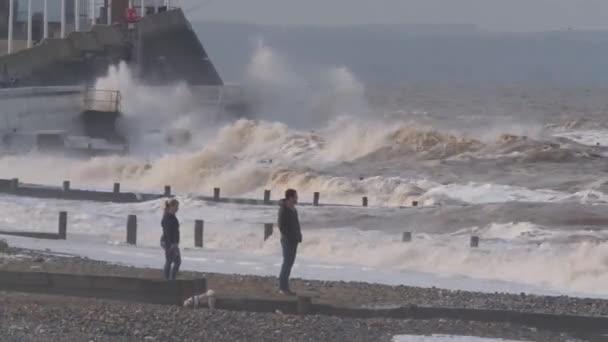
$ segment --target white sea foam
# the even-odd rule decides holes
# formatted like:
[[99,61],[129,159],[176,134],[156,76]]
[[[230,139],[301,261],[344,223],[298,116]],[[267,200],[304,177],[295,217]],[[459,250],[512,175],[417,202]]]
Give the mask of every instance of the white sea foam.
[[[551,293],[585,294],[603,297],[608,295],[603,285],[608,284],[608,242],[559,242],[559,236],[585,234],[604,241],[608,239],[604,232],[557,232],[528,223],[496,224],[480,228],[473,227],[452,233],[440,234],[416,233],[411,243],[402,243],[400,234],[387,233],[375,230],[364,231],[352,228],[304,228],[304,241],[299,250],[299,260],[310,268],[315,265],[350,270],[348,274],[335,274],[332,279],[370,280],[369,272],[385,275],[393,273],[395,278],[386,280],[390,283],[407,282],[408,274],[433,274],[454,280],[464,277],[471,281],[518,284],[510,289],[514,291],[524,288],[544,288]],[[126,216],[130,214],[138,214],[138,246],[145,248],[157,248],[160,234],[159,224],[162,201],[156,201],[129,205],[1,197],[0,228],[8,230],[56,231],[57,211],[65,210],[69,212],[68,242],[83,241],[94,244],[94,248],[101,251],[124,244]],[[240,207],[232,205],[209,205],[183,197],[179,216],[182,223],[182,246],[187,247],[193,244],[193,220],[205,218],[205,248],[219,255],[225,255],[235,251],[261,268],[271,260],[271,266],[280,261],[280,239],[276,233],[267,242],[263,241],[263,223],[276,221],[276,209],[272,207]],[[379,224],[396,214],[379,209],[370,209],[366,214]],[[319,215],[321,209],[302,207],[299,212],[303,220]],[[348,219],[352,211],[336,208],[333,212],[333,222]],[[481,237],[480,249],[469,248],[469,237],[473,233]],[[250,265],[239,265],[247,268],[247,272],[255,272]],[[215,260],[212,255],[204,254],[206,259]],[[368,270],[359,274],[352,269]],[[328,277],[324,272],[314,277]],[[201,257],[193,251],[191,257]]]

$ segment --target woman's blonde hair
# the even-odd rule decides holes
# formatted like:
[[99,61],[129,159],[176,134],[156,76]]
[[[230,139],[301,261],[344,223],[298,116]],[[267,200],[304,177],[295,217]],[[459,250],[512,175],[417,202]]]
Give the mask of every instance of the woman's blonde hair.
[[165,213],[168,212],[169,208],[175,207],[175,206],[179,205],[179,201],[176,199],[175,198],[165,201],[164,211]]

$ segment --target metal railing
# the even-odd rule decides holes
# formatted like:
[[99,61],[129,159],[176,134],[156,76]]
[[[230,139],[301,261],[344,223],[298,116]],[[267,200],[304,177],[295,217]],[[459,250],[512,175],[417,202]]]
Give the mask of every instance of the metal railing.
[[111,90],[95,89],[89,88],[85,90],[84,97],[84,110],[90,110],[106,112],[121,112],[121,100],[122,100],[120,91]]

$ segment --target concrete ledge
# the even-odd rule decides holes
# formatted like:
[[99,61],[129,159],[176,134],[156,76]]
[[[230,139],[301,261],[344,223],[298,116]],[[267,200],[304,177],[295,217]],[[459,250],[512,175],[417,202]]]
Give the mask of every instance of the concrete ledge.
[[[307,314],[312,314],[364,319],[379,318],[427,320],[432,319],[450,319],[468,321],[503,323],[515,324],[539,329],[571,333],[580,333],[597,335],[608,333],[608,317],[600,317],[530,313],[502,310],[495,310],[460,308],[420,307],[415,306],[390,309],[378,309],[338,307],[322,304],[313,304]],[[238,311],[274,313],[278,310],[285,314],[299,314],[297,298],[280,299],[224,298],[217,298],[216,309]]]
[[600,317],[531,313],[501,310],[458,308],[416,307],[416,306],[391,309],[359,309],[341,308],[324,305],[315,305],[314,309],[320,314],[344,316],[355,318],[369,318],[382,317],[400,319],[453,319],[457,320],[517,324],[551,331],[585,333],[603,334],[608,332],[608,317]]
[[62,238],[56,233],[51,233],[29,232],[24,232],[4,231],[0,231],[0,235],[17,236],[29,238],[42,239],[56,240],[60,240]]
[[28,98],[29,99],[36,97],[49,97],[71,95],[78,95],[80,96],[83,92],[83,88],[79,86],[55,86],[53,87],[26,87],[12,88],[0,89],[0,99]]
[[278,310],[285,314],[297,314],[297,302],[296,298],[290,299],[288,298],[283,300],[275,299],[272,300],[268,299],[244,298],[226,298],[218,297],[216,301],[216,309],[234,311],[257,312],[275,313]]
[[91,275],[82,275],[36,272],[20,272],[0,271],[0,291],[8,291],[71,296],[157,304],[181,305],[187,298],[206,292],[206,279],[183,280],[169,281],[149,279]]

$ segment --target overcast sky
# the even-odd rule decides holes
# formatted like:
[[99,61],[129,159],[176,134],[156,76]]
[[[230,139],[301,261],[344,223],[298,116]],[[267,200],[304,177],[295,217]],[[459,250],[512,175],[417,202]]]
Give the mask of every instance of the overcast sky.
[[608,29],[608,0],[181,0],[184,9],[190,9],[202,3],[206,5],[186,13],[190,20],[202,20],[235,21],[281,25],[288,24],[337,25],[372,23],[472,23],[487,29],[517,31],[566,29]]

